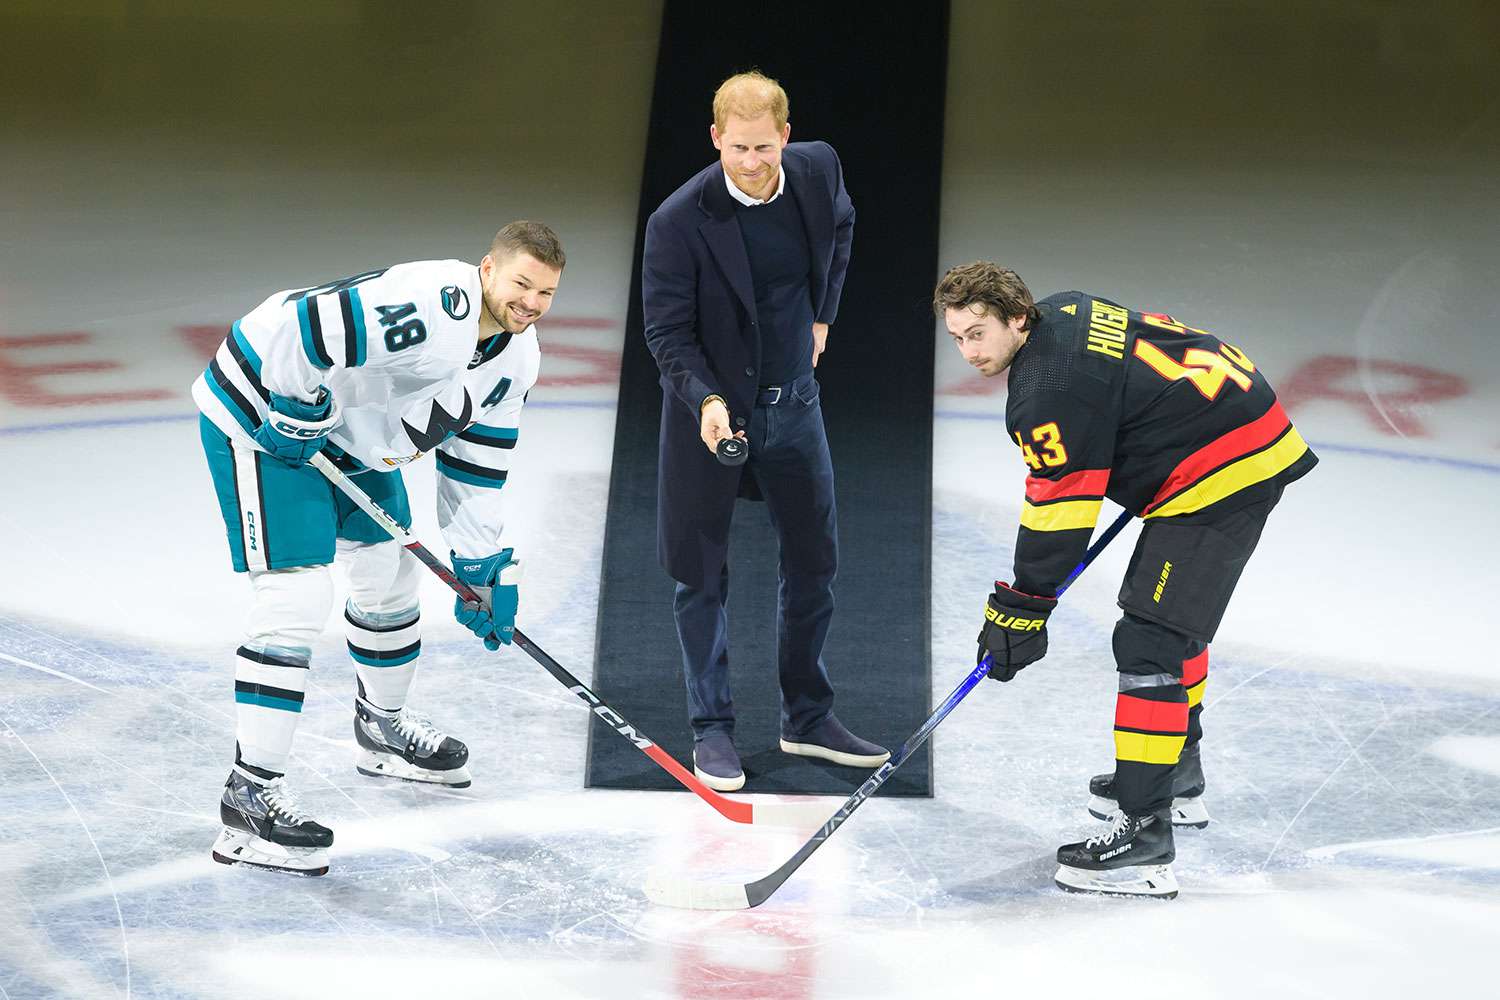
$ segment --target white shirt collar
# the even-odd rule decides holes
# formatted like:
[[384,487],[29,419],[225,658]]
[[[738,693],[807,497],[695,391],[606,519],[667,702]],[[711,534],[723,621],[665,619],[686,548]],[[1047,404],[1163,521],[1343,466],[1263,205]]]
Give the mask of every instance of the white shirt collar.
[[746,194],[733,183],[726,170],[724,177],[726,185],[731,196],[739,203],[746,206],[754,206],[768,204],[782,195],[785,191],[786,175],[784,168],[779,168],[779,173],[777,187],[774,193],[766,199],[755,199]]

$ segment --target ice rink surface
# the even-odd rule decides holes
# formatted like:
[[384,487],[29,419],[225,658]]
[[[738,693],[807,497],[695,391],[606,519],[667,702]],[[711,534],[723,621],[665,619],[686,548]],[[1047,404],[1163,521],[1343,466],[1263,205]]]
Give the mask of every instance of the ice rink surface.
[[[982,684],[935,733],[935,799],[868,802],[780,892],[756,911],[704,914],[656,908],[639,891],[650,870],[743,882],[773,871],[812,831],[736,828],[690,795],[582,790],[587,711],[520,652],[487,655],[447,614],[448,592],[428,581],[424,651],[411,703],[471,745],[474,786],[450,791],[361,777],[353,771],[352,668],[333,622],[318,646],[289,776],[336,838],[330,875],[304,880],[212,864],[219,791],[232,756],[232,658],[250,594],[229,564],[186,390],[228,323],[269,291],[414,256],[478,255],[495,222],[524,213],[555,224],[572,258],[555,310],[542,325],[543,380],[527,409],[510,494],[528,574],[519,624],[575,674],[589,676],[637,174],[584,190],[492,196],[439,174],[341,178],[259,169],[228,181],[156,146],[115,144],[104,164],[84,141],[17,147],[0,185],[9,195],[0,363],[0,1000],[97,998],[608,997],[834,998],[968,996],[1388,997],[1489,995],[1500,907],[1500,687],[1496,651],[1500,419],[1493,178],[1455,169],[1440,176],[1377,162],[1346,177],[1312,170],[1275,183],[1249,169],[1228,186],[1144,171],[1101,186],[1065,172],[1014,172],[1001,198],[994,178],[965,169],[981,155],[949,131],[943,264],[1003,254],[1040,293],[1076,286],[1217,330],[1266,369],[1323,463],[1285,494],[1212,649],[1203,748],[1211,826],[1178,834],[1179,899],[1155,903],[1063,895],[1051,886],[1056,845],[1104,829],[1085,814],[1087,777],[1111,766],[1113,598],[1136,532],[1130,527],[1081,579],[1051,621],[1051,653],[1009,685]],[[1002,441],[1003,390],[972,375],[939,337],[933,539],[933,704],[965,676],[983,594],[1008,568],[1025,467]],[[408,470],[418,535],[438,549],[429,460]],[[372,221],[361,200],[375,188],[409,214]],[[836,683],[858,684],[859,664],[832,664]],[[95,181],[124,173],[136,179],[127,195]],[[828,364],[859,332],[834,330]],[[643,567],[643,586],[670,590],[657,567]],[[675,672],[676,649],[641,650]],[[1060,236],[1097,224],[1092,243]]]

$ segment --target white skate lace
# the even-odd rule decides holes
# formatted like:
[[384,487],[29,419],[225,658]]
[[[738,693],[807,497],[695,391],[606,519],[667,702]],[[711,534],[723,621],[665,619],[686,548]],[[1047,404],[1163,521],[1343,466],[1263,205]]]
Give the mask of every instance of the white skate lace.
[[1130,823],[1129,817],[1125,813],[1121,812],[1116,814],[1113,824],[1108,832],[1099,836],[1088,838],[1085,842],[1085,848],[1090,849],[1108,844],[1126,831]]
[[291,788],[285,785],[283,778],[276,778],[263,787],[262,796],[268,807],[291,825],[312,821],[310,815],[305,812],[302,805]]
[[404,710],[393,721],[394,728],[405,738],[420,749],[429,752],[435,751],[446,737],[444,733],[440,732],[427,719]]

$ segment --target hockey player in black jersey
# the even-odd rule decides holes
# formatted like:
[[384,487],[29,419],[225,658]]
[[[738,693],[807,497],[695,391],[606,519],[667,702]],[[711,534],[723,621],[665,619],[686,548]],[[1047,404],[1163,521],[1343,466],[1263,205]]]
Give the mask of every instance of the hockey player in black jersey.
[[1029,469],[1010,585],[996,581],[979,635],[979,658],[991,654],[991,678],[1006,682],[1047,652],[1046,618],[1056,605],[1056,589],[1084,554],[1106,496],[1144,521],[1121,588],[1113,648],[1119,680],[1114,733],[1117,768],[1090,781],[1090,813],[1113,822],[1107,833],[1059,848],[1057,883],[1064,890],[1175,897],[1173,826],[1207,826],[1198,746],[1208,650],[1234,588],[1285,485],[1305,475],[1318,461],[1283,411],[1264,376],[1244,352],[1166,314],[1134,311],[1100,297],[1071,290],[1036,301],[1016,273],[982,261],[951,268],[937,286],[933,305],[966,360],[988,378],[1009,371],[1005,430]]

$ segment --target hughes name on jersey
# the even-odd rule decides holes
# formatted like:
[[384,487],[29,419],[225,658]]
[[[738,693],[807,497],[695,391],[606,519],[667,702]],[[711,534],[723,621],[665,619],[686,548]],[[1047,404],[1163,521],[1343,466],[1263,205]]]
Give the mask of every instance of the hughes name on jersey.
[[500,497],[518,435],[520,409],[539,372],[540,354],[534,327],[515,335],[504,332],[477,343],[483,300],[478,268],[460,260],[409,262],[314,287],[276,292],[237,322],[192,390],[196,404],[238,446],[260,450],[252,435],[267,415],[271,393],[309,401],[326,384],[342,416],[328,440],[350,460],[377,472],[388,472],[436,450],[439,517],[447,543],[462,556],[478,556],[498,551],[503,520]]
[[1144,519],[1197,516],[1233,510],[1266,497],[1310,470],[1318,461],[1281,408],[1270,385],[1245,354],[1206,331],[1183,325],[1166,314],[1131,311],[1103,298],[1066,291],[1036,303],[1040,316],[1012,363],[1008,377],[1007,430],[1029,467],[1015,559],[1015,589],[1049,597],[1082,557],[1106,497]]

